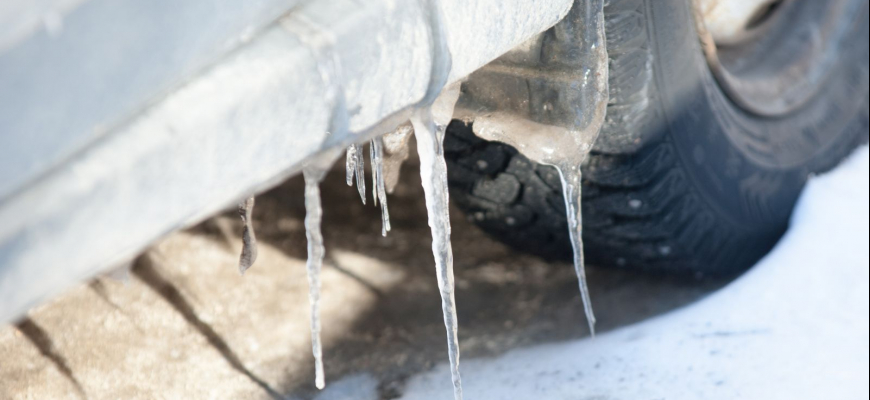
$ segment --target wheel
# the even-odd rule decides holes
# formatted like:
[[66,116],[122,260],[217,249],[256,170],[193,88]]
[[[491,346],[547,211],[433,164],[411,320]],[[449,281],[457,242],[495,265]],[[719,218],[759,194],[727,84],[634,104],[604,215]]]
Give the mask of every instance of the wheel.
[[[783,3],[760,27],[758,37],[720,48],[714,65],[704,53],[689,0],[611,0],[606,7],[607,45],[610,58],[610,99],[607,119],[592,153],[582,166],[584,238],[589,263],[659,272],[679,272],[701,275],[733,273],[747,268],[768,252],[786,229],[790,213],[805,182],[813,174],[832,168],[858,144],[868,142],[868,10],[866,0],[821,2],[802,0]],[[537,165],[506,145],[476,139],[470,127],[456,120],[449,127],[445,147],[453,202],[488,233],[513,247],[551,259],[569,259],[571,252],[559,177],[552,167]],[[823,28],[821,48],[802,53],[794,49],[811,48],[805,34],[807,25]],[[795,79],[793,66],[801,62],[808,65],[808,75]],[[850,11],[834,17],[825,12]],[[822,23],[837,17],[835,25]],[[773,89],[758,93],[759,86]]]

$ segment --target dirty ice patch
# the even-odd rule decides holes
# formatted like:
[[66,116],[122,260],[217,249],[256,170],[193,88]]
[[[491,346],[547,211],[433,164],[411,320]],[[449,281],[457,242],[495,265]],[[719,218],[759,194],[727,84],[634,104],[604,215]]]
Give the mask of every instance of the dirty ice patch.
[[[563,400],[594,399],[621,400],[653,399],[686,400],[764,399],[769,400],[818,399],[863,400],[870,396],[870,321],[870,275],[868,195],[868,148],[860,149],[833,172],[811,179],[798,203],[789,230],[774,250],[741,278],[695,305],[594,338],[513,351],[497,358],[465,361],[464,365],[464,389],[468,399],[532,399]],[[442,400],[450,397],[452,387],[444,384],[450,375],[449,366],[443,365],[430,372],[411,379],[401,400]]]

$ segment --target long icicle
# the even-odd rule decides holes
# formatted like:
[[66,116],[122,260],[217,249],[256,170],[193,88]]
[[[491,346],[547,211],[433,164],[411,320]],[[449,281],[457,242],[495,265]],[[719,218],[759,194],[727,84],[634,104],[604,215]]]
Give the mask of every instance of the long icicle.
[[[559,66],[543,59],[536,65],[522,67],[530,70],[551,71],[537,75],[497,73],[498,79],[484,73],[483,78],[470,78],[468,95],[464,98],[463,119],[472,120],[474,133],[483,139],[500,141],[513,146],[531,160],[556,167],[560,171],[574,256],[574,265],[591,335],[595,334],[595,319],[589,294],[583,254],[581,205],[581,165],[591,150],[606,119],[609,98],[608,81],[609,67],[604,10],[607,0],[575,0],[569,14],[549,31],[553,39],[545,42],[542,48],[534,51],[554,55],[546,59],[558,59]],[[489,105],[491,95],[484,93],[480,99],[475,98],[475,87],[482,84],[488,87],[508,87],[533,82],[539,96],[530,95],[533,104],[546,99],[559,99],[548,107],[530,107],[526,102]],[[556,78],[552,71],[572,71],[576,75]]]
[[562,48],[574,50],[581,49],[577,63],[589,69],[592,79],[585,82],[579,89],[577,102],[580,119],[584,124],[579,126],[578,137],[586,139],[580,141],[580,151],[573,151],[574,155],[549,163],[556,167],[559,172],[562,184],[570,235],[574,254],[574,265],[581,293],[584,309],[591,335],[595,336],[596,319],[594,314],[586,276],[582,231],[582,214],[581,203],[582,177],[581,164],[591,150],[605,120],[609,96],[608,81],[608,55],[606,47],[606,33],[604,11],[606,0],[588,0],[576,3],[567,19],[579,21],[579,31],[572,29],[571,23],[554,29],[558,32],[573,34],[575,40]]
[[582,173],[579,166],[557,167],[563,188],[563,195],[565,203],[567,220],[569,227],[569,234],[573,250],[575,272],[577,276],[585,313],[591,336],[595,337],[595,328],[596,320],[593,309],[586,276],[585,267],[584,249],[582,235],[582,211],[581,207]]
[[432,234],[432,249],[435,260],[437,279],[442,302],[442,307],[447,336],[448,350],[455,400],[461,400],[463,396],[459,366],[460,356],[458,334],[458,321],[456,309],[452,246],[450,242],[449,199],[447,181],[447,169],[443,151],[443,140],[447,125],[452,117],[453,107],[459,95],[459,85],[445,90],[430,108],[421,108],[414,113],[411,119],[414,129],[421,166],[421,177],[424,190],[428,216],[428,221]]
[[[315,159],[311,159],[303,169],[305,184],[305,199],[306,215],[304,223],[306,230],[308,258],[306,265],[308,276],[312,342],[312,347],[315,363],[315,384],[318,389],[325,389],[325,379],[321,338],[320,305],[321,277],[322,264],[325,250],[321,230],[322,211],[319,184],[340,154],[340,149],[325,149]],[[333,106],[326,134],[341,136],[348,131],[349,117],[346,101],[341,61],[334,49],[334,37],[327,28],[316,23],[313,20],[289,16],[281,19],[283,28],[296,35],[299,39],[312,53],[324,87],[323,97]],[[359,146],[353,145],[350,157],[353,162],[359,188],[363,203],[365,203],[365,194],[363,174],[363,160]]]
[[379,199],[382,213],[382,236],[386,237],[387,233],[391,230],[385,185],[384,175],[383,152],[383,141],[381,137],[377,137],[371,140],[370,147],[370,152],[373,180],[373,194],[376,207]]
[[321,230],[322,211],[319,184],[325,175],[324,171],[306,168],[303,172],[305,183],[305,198],[306,216],[304,222],[306,230],[308,258],[306,263],[308,278],[311,325],[312,347],[315,364],[315,381],[317,389],[324,389],[325,383],[321,337],[320,308],[321,273],[322,263],[325,252]]
[[239,271],[242,275],[253,265],[257,258],[258,252],[256,237],[253,226],[252,214],[256,199],[252,196],[244,200],[238,207],[238,212],[244,224],[243,239],[243,245],[239,261]]

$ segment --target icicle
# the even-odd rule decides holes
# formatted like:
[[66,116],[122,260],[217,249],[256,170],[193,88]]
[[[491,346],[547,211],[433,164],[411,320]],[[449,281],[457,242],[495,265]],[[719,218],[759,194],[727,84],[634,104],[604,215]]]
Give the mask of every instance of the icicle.
[[573,258],[575,270],[578,280],[585,313],[591,334],[594,338],[596,320],[591,302],[585,270],[584,252],[582,234],[582,214],[581,205],[582,175],[579,166],[557,167],[561,180],[566,210],[566,214],[569,227],[569,234],[573,250]]
[[346,182],[348,186],[353,186],[353,178],[356,174],[356,181],[359,193],[363,204],[366,204],[364,171],[364,158],[362,155],[362,150],[359,145],[353,144],[347,148],[346,175]]
[[[519,48],[515,53],[496,61],[469,77],[457,117],[473,123],[473,132],[483,139],[498,141],[509,144],[534,161],[556,167],[561,176],[574,256],[574,262],[590,332],[594,335],[595,320],[587,285],[583,253],[581,209],[581,165],[591,150],[605,120],[609,95],[608,86],[608,57],[606,46],[604,8],[606,0],[578,0],[565,18],[551,29],[539,47],[530,46]],[[518,66],[512,60],[525,60]]]
[[356,170],[355,145],[352,145],[347,148],[346,153],[346,184],[351,187],[353,186],[353,182],[354,174]]
[[362,154],[362,150],[360,146],[354,145],[356,149],[357,158],[356,169],[356,180],[358,188],[359,193],[363,204],[366,202],[365,197],[365,181],[364,162],[364,158]]
[[[322,352],[320,314],[319,306],[321,283],[320,274],[325,250],[321,230],[322,213],[319,184],[333,164],[340,156],[340,149],[325,149],[304,167],[306,217],[304,223],[306,230],[308,257],[306,265],[308,275],[311,316],[312,349],[315,362],[316,387],[322,390],[325,386],[325,379]],[[324,89],[323,96],[333,107],[327,133],[341,137],[349,128],[349,115],[347,107],[341,61],[334,50],[335,37],[328,28],[322,26],[307,18],[300,18],[292,14],[280,20],[284,29],[293,34],[310,50],[316,61],[321,77]],[[355,168],[358,187],[363,203],[365,203],[364,175],[363,171],[364,161],[359,146],[351,145],[346,156],[350,159],[346,167],[348,175],[351,165]]]
[[354,145],[350,145],[347,149],[347,159],[345,162],[344,167],[345,173],[347,177],[347,186],[353,187],[353,173],[356,172],[356,161],[355,157],[356,149],[353,148]]
[[238,205],[238,212],[244,224],[243,239],[243,245],[239,263],[239,270],[242,275],[251,267],[256,260],[258,252],[256,238],[252,223],[252,214],[255,203],[255,197],[250,197]]
[[443,138],[452,114],[453,107],[459,94],[459,85],[444,91],[431,107],[417,110],[411,119],[414,129],[421,166],[421,174],[428,214],[428,221],[433,237],[432,246],[447,335],[449,356],[455,399],[462,400],[462,391],[459,364],[458,322],[455,303],[452,247],[450,241],[449,201],[447,182],[447,169],[443,154]]
[[380,200],[382,215],[382,236],[386,236],[391,229],[388,210],[383,167],[383,142],[381,137],[373,138],[370,144],[370,155],[372,168],[373,184],[373,196],[375,199],[374,204],[378,206],[378,200]]
[[446,128],[453,115],[453,110],[458,99],[460,86],[456,84],[444,91],[452,65],[452,60],[444,28],[443,17],[437,0],[421,0],[421,4],[426,10],[427,23],[429,27],[432,62],[429,85],[420,106],[412,116],[411,121],[417,141],[417,147],[421,165],[421,176],[424,189],[429,223],[433,238],[432,246],[436,267],[436,272],[442,304],[443,315],[447,332],[448,352],[455,400],[462,400],[463,396],[459,366],[458,322],[455,304],[452,249],[450,243],[449,200],[448,195],[446,163],[443,156],[443,139]]
[[304,222],[306,230],[308,258],[306,263],[308,278],[311,325],[312,347],[315,363],[316,387],[322,390],[325,386],[325,381],[322,352],[321,335],[320,309],[321,270],[324,251],[323,238],[321,232],[321,224],[322,212],[319,185],[325,174],[323,170],[305,168],[303,172],[305,183],[305,198],[306,216]]
[[370,160],[372,164],[372,189],[373,203],[376,208],[378,206],[379,198],[377,189],[378,185],[378,181],[379,177],[377,171],[377,166],[375,163],[375,149],[374,144],[372,141],[369,146],[370,153],[369,151]]

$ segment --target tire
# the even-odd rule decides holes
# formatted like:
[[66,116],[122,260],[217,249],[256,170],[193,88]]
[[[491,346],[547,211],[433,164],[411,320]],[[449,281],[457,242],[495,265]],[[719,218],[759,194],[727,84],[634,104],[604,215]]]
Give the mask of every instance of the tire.
[[[857,145],[868,142],[868,51],[867,6],[854,24],[849,45],[841,50],[827,82],[801,109],[773,119],[744,112],[723,93],[706,63],[692,18],[689,0],[613,0],[606,6],[607,42],[610,59],[610,97],[607,120],[592,153],[582,167],[584,175],[582,208],[587,259],[592,264],[657,272],[689,273],[697,276],[728,274],[746,269],[769,251],[786,229],[790,213],[808,177],[833,167]],[[451,195],[456,205],[489,234],[517,249],[552,259],[570,259],[570,247],[559,178],[554,168],[535,164],[508,146],[475,138],[470,127],[456,120],[449,127],[445,144]]]

